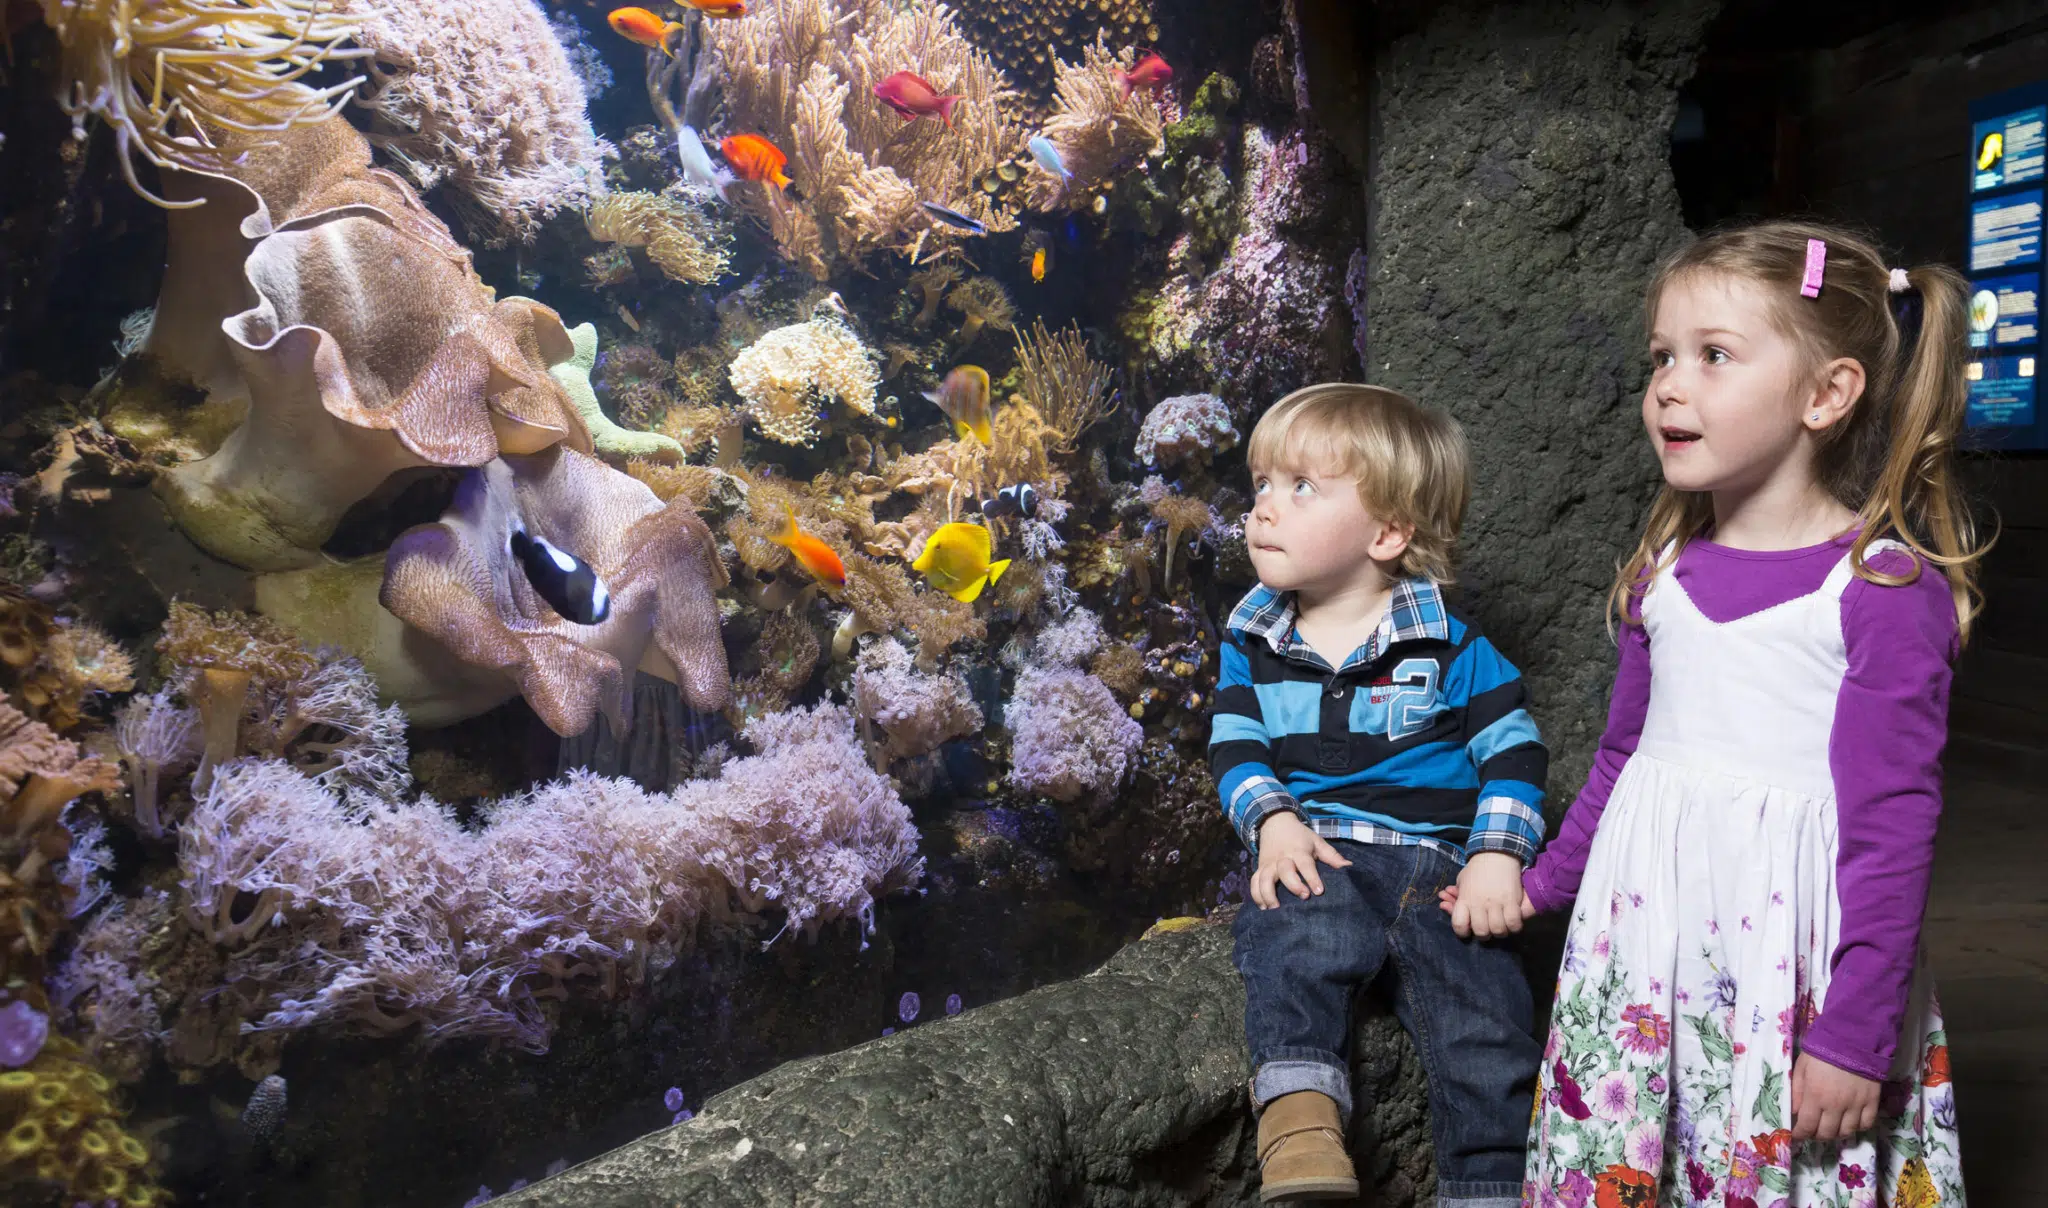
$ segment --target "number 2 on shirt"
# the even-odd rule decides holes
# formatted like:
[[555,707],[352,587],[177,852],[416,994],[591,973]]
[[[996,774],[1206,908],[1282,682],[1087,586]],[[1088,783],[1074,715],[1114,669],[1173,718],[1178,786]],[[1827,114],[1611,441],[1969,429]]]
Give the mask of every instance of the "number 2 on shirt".
[[1438,661],[1430,658],[1410,658],[1398,663],[1389,679],[1397,688],[1387,702],[1388,739],[1397,741],[1427,729],[1438,712],[1435,689],[1439,668]]

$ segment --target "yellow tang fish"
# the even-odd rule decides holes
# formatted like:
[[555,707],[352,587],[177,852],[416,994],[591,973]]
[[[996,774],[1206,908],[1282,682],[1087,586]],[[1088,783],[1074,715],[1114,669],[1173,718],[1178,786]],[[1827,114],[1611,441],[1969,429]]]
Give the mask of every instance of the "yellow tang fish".
[[952,420],[957,438],[972,434],[986,446],[993,445],[990,401],[991,391],[990,380],[985,370],[975,365],[960,365],[951,370],[936,391],[925,392],[924,396],[935,403]]
[[911,564],[913,569],[923,574],[932,585],[963,602],[973,602],[985,587],[999,579],[1010,563],[1007,559],[991,563],[992,541],[989,530],[979,525],[955,522],[942,526],[930,536],[920,554]]

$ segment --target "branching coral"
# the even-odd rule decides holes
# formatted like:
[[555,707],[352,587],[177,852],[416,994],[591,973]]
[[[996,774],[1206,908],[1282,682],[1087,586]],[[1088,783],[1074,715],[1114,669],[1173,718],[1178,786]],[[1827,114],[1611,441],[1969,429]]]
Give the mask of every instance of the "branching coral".
[[[380,599],[387,610],[473,666],[510,678],[541,718],[561,736],[581,733],[601,707],[616,734],[624,731],[634,668],[677,682],[692,707],[709,712],[724,708],[731,689],[713,593],[725,581],[710,532],[681,498],[663,506],[642,483],[573,451],[556,448],[531,457],[496,460],[467,476],[441,521],[407,530],[389,550]],[[580,625],[557,614],[538,594],[506,546],[514,516],[533,534],[584,559],[608,587],[611,613],[595,625]]]
[[1023,791],[1041,794],[1065,802],[1112,791],[1123,782],[1132,757],[1144,739],[1143,729],[1129,717],[1101,679],[1070,668],[1030,666],[1018,675],[1013,696],[1004,709],[1004,723],[1012,733],[1010,783]]
[[874,415],[878,378],[871,353],[848,326],[827,314],[809,321],[772,330],[733,359],[729,379],[764,435],[784,444],[808,446],[816,439],[819,427],[818,408],[835,398],[862,415]]
[[854,707],[859,717],[878,726],[886,739],[881,752],[884,769],[888,762],[921,757],[948,741],[980,732],[984,718],[965,682],[955,675],[925,675],[913,668],[911,654],[895,638],[884,638],[863,648],[853,679]]
[[[924,218],[917,202],[934,201],[969,214],[998,231],[1014,227],[1014,217],[994,207],[974,183],[978,172],[1021,153],[1025,139],[1008,89],[989,59],[960,36],[946,7],[931,0],[777,0],[758,4],[744,21],[710,22],[705,33],[722,66],[729,129],[761,134],[790,155],[790,172],[804,196],[749,185],[740,200],[766,222],[786,257],[822,281],[838,267],[882,250],[910,252],[928,244],[954,242],[959,235]],[[916,72],[944,94],[962,96],[949,127],[933,120],[907,123],[873,96],[874,86],[901,69]]]
[[1165,398],[1149,411],[1140,427],[1134,452],[1148,466],[1158,465],[1173,466],[1193,456],[1203,456],[1230,448],[1240,439],[1226,405],[1215,394],[1199,393]]
[[585,217],[591,236],[599,241],[646,249],[651,260],[671,279],[688,284],[708,285],[726,273],[730,258],[730,231],[712,219],[701,196],[695,193],[653,193],[633,191],[611,193],[594,203]]
[[59,819],[64,805],[85,792],[112,792],[120,786],[116,769],[8,706],[0,705],[0,986],[40,982],[44,963],[58,932],[70,915],[71,890],[59,875],[59,866],[69,850],[70,834]]
[[367,52],[347,45],[358,32],[355,21],[323,0],[169,0],[143,5],[120,0],[42,0],[43,15],[63,47],[65,87],[59,98],[81,132],[86,114],[98,115],[113,131],[122,171],[137,194],[166,207],[196,205],[197,200],[173,201],[149,192],[137,179],[134,160],[138,155],[159,166],[218,172],[227,160],[200,132],[201,125],[261,136],[326,121],[344,105],[361,80],[359,76],[316,88],[303,79],[323,65],[360,57]]
[[368,0],[347,0],[343,10],[360,23],[357,40],[376,55],[365,103],[381,117],[381,143],[424,189],[444,180],[468,223],[493,244],[531,239],[543,221],[561,209],[582,209],[605,192],[603,160],[612,150],[590,127],[583,83],[539,6],[530,0],[472,0],[466,3],[372,3]]
[[1077,327],[1050,334],[1039,320],[1030,332],[1017,331],[1016,349],[1025,400],[1033,404],[1050,434],[1050,447],[1063,454],[1076,453],[1081,433],[1116,410],[1118,399],[1109,389],[1112,372],[1089,355],[1087,341]]
[[1127,93],[1117,74],[1130,70],[1137,60],[1137,48],[1129,47],[1113,55],[1099,38],[1082,51],[1079,61],[1059,65],[1059,98],[1045,124],[1045,136],[1057,149],[1070,177],[1063,179],[1034,164],[1027,191],[1033,209],[1074,208],[1095,189],[1136,167],[1160,144],[1160,135],[1166,130],[1166,117],[1157,97],[1143,87]]

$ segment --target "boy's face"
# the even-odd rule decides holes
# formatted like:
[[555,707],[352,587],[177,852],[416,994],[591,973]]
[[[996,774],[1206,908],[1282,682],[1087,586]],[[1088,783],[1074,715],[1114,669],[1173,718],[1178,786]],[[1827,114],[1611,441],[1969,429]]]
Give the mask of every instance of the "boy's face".
[[1773,324],[1764,287],[1726,274],[1697,272],[1670,282],[1658,302],[1650,344],[1652,375],[1643,400],[1643,419],[1670,487],[1692,492],[1755,491],[1805,452],[1806,407],[1813,395],[1812,373],[1799,347]]
[[1321,468],[1272,466],[1253,469],[1254,503],[1245,526],[1250,559],[1261,582],[1276,591],[1303,591],[1323,597],[1357,586],[1377,586],[1386,576],[1386,568],[1375,563],[1391,565],[1407,547],[1407,532],[1370,514],[1362,502],[1357,479]]

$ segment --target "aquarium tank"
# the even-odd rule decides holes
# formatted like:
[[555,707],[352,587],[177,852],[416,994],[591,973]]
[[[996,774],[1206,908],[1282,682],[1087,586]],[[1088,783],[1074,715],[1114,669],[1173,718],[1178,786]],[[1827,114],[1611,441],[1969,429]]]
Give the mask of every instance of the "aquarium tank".
[[692,0],[613,9],[576,0],[12,0],[4,117],[5,369],[0,454],[0,1199],[13,1206],[204,1204],[450,1208],[544,1191],[551,1176],[647,1134],[688,1133],[711,1098],[773,1071],[902,1045],[1088,973],[1137,939],[1240,899],[1247,867],[1204,763],[1220,621],[1253,581],[1241,530],[1251,494],[1242,445],[1260,411],[1299,385],[1365,374],[1353,314],[1365,289],[1362,118],[1320,126],[1310,115],[1312,32],[1279,0]]

